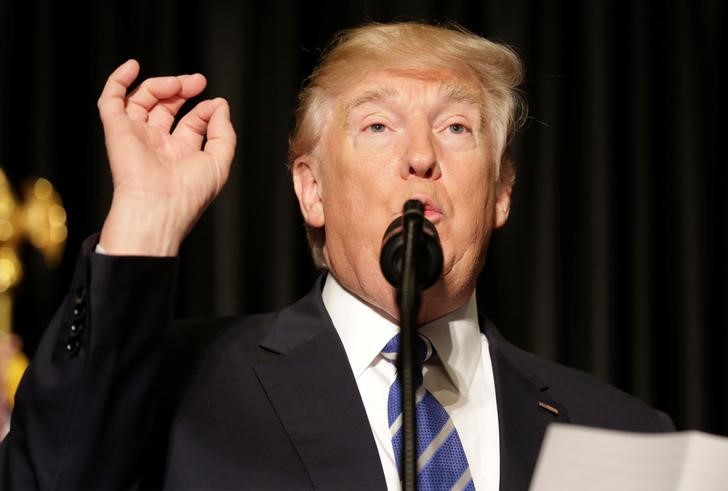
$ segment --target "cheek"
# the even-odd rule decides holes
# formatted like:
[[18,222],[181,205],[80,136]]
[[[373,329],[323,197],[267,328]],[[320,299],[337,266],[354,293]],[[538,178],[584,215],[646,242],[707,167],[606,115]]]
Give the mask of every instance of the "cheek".
[[332,173],[331,185],[347,191],[350,200],[370,202],[386,194],[396,182],[398,175],[396,161],[392,152],[367,146],[358,148],[355,139],[348,139],[339,153],[339,157],[335,162],[335,167]]
[[460,249],[470,248],[480,245],[486,239],[492,224],[493,198],[494,197],[492,187],[489,183],[490,174],[483,165],[465,161],[461,163],[469,166],[464,168],[453,181],[450,194],[456,211],[455,215],[457,219],[453,231],[457,238],[452,247]]
[[490,174],[483,164],[469,159],[464,159],[458,163],[461,167],[459,172],[455,173],[452,187],[452,195],[459,203],[460,207],[481,211],[485,209],[488,202],[492,200],[493,194],[493,187],[490,182],[491,178]]
[[336,230],[345,230],[347,234],[361,235],[370,226],[369,222],[376,216],[377,209],[381,206],[387,193],[385,183],[371,162],[361,162],[348,159],[341,159],[335,162],[336,168],[327,174],[324,187],[326,191],[323,198],[325,212],[328,224],[334,226]]

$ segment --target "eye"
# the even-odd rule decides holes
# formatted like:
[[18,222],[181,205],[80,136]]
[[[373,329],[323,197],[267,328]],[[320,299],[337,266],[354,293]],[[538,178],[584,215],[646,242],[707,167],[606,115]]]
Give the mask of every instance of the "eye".
[[368,126],[367,129],[374,133],[381,133],[385,131],[386,130],[386,126],[384,124],[380,123],[373,123]]
[[448,126],[449,129],[451,133],[456,134],[460,134],[464,133],[468,130],[467,129],[463,124],[457,123],[453,123]]

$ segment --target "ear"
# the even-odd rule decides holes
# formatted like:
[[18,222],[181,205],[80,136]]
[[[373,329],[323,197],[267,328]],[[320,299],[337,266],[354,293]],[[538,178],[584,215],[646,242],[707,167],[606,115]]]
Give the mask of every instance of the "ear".
[[303,155],[294,161],[292,169],[292,175],[294,188],[304,220],[309,227],[319,228],[324,226],[324,211],[321,197],[322,193],[318,160],[309,155]]
[[495,217],[494,228],[499,228],[506,224],[509,214],[511,201],[512,183],[508,182],[507,183],[503,183],[497,186],[496,190]]

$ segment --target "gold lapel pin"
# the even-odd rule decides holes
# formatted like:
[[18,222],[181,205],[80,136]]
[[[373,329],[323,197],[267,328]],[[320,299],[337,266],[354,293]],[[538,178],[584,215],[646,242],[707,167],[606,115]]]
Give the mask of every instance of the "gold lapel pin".
[[538,405],[538,406],[552,413],[557,416],[560,414],[560,411],[555,407],[554,406],[544,402],[540,401],[539,400]]

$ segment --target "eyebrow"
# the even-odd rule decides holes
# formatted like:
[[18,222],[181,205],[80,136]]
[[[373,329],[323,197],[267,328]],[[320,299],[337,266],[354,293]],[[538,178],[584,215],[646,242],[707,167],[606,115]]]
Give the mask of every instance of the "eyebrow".
[[[485,106],[481,94],[457,83],[450,83],[443,86],[440,90],[445,95],[445,101],[477,106],[480,116],[481,129],[485,125],[486,117]],[[358,107],[367,103],[376,103],[394,97],[398,94],[398,90],[391,86],[384,85],[367,90],[346,104],[344,112],[344,121],[348,121],[351,112]]]
[[461,103],[478,106],[480,109],[484,104],[481,95],[475,91],[469,90],[465,87],[459,84],[455,84],[451,83],[444,86],[442,91],[445,95],[445,97],[448,101]]
[[380,86],[366,91],[355,98],[346,105],[344,113],[344,120],[347,121],[351,112],[356,108],[366,103],[377,102],[396,96],[398,92],[396,89],[390,86]]

